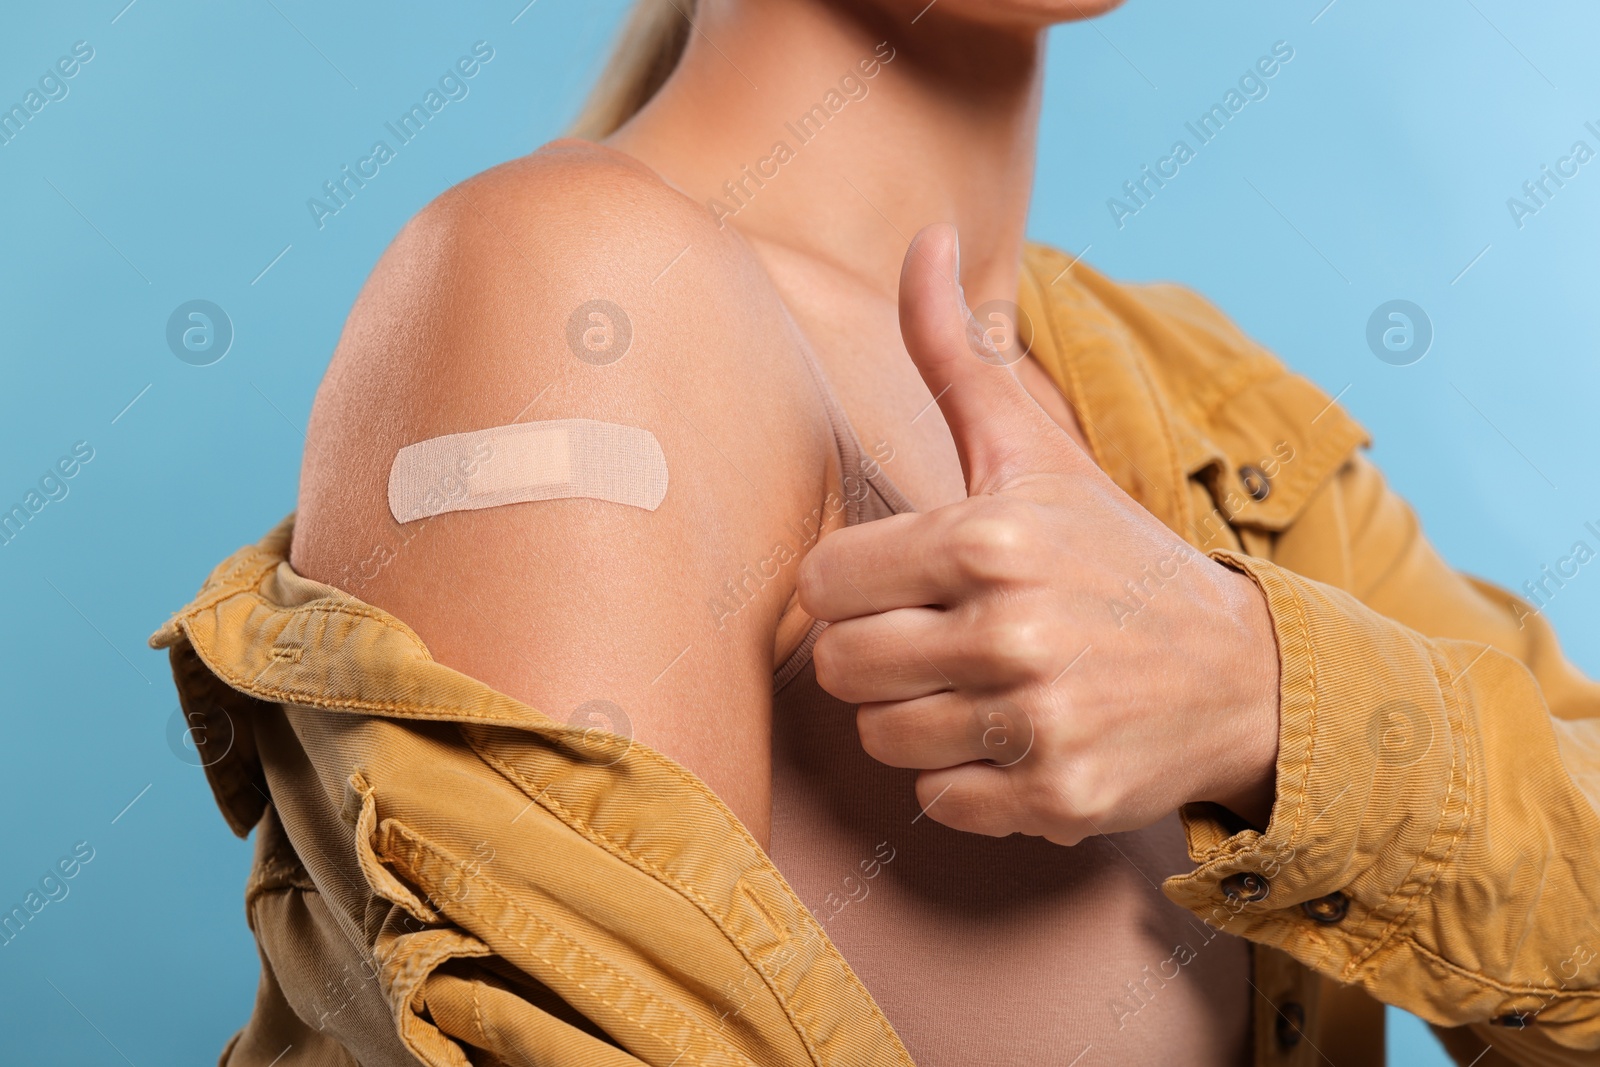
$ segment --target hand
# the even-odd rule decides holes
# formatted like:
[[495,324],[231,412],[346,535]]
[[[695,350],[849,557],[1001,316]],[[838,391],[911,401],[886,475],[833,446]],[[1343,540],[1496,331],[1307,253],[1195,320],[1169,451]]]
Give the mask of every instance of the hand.
[[1091,835],[1143,828],[1189,802],[1213,801],[1264,828],[1274,795],[1279,703],[1277,650],[1264,596],[1249,578],[1200,554],[1119,489],[1037,404],[1008,368],[976,357],[977,332],[959,286],[955,230],[939,224],[917,234],[903,264],[899,297],[903,340],[951,428],[966,479],[968,499],[927,513],[904,514],[830,533],[804,559],[798,578],[801,607],[830,624],[814,648],[818,683],[845,702],[859,703],[858,729],[865,751],[887,765],[919,769],[916,796],[929,817],[958,829],[999,836],[1020,832],[1071,845]]

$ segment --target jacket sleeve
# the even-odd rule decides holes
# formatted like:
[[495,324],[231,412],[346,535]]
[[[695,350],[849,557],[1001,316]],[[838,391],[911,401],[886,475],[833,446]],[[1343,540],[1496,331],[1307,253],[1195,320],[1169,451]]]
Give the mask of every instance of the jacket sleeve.
[[1600,687],[1569,664],[1540,608],[1593,552],[1585,543],[1551,566],[1526,600],[1450,569],[1422,536],[1415,516],[1364,456],[1356,455],[1316,494],[1301,517],[1260,556],[1220,549],[1211,555],[1250,576],[1266,594],[1281,655],[1281,711],[1276,800],[1265,832],[1241,829],[1228,813],[1200,804],[1183,812],[1196,871],[1168,881],[1167,893],[1214,925],[1282,949],[1325,976],[1363,986],[1374,997],[1490,1045],[1515,1064],[1599,1063],[1600,1037]]

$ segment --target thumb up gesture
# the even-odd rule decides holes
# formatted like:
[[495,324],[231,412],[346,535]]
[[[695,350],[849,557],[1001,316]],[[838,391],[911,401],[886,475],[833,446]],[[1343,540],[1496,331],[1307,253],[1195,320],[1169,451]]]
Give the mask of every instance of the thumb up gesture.
[[[1090,835],[1141,829],[1189,802],[1213,801],[1264,828],[1274,793],[1279,710],[1277,650],[1264,596],[1249,578],[1200,554],[1118,488],[1035,401],[1007,366],[980,358],[984,343],[961,292],[956,230],[944,224],[927,227],[913,239],[902,269],[898,301],[903,342],[952,430],[966,481],[967,499],[926,513],[903,514],[836,531],[816,544],[798,574],[800,604],[811,616],[830,622],[813,649],[816,676],[823,689],[858,707],[858,730],[865,752],[888,766],[918,769],[917,798],[928,817],[960,830],[999,836],[1020,832],[1072,846]],[[1137,612],[1129,611],[1125,582],[1142,580],[1147,568],[1177,577],[1148,592]]]

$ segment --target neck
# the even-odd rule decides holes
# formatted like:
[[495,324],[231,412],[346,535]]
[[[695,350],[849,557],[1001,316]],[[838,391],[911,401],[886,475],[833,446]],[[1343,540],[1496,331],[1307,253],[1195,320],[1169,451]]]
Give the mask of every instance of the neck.
[[923,226],[940,220],[955,223],[962,238],[962,280],[970,302],[1015,295],[1032,182],[1044,43],[1037,29],[993,30],[942,17],[936,4],[921,14],[886,14],[865,4],[837,4],[822,0],[766,0],[760,3],[702,3],[680,67],[651,103],[609,140],[614,146],[647,162],[755,245],[769,244],[821,261],[892,298],[909,239]]

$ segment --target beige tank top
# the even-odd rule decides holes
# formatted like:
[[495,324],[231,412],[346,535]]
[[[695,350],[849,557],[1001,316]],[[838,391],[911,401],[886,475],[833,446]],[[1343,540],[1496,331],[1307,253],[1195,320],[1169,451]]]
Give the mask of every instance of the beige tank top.
[[[915,771],[886,767],[864,753],[857,737],[854,709],[819,688],[811,663],[812,647],[825,624],[818,622],[775,675],[771,858],[879,1003],[919,1067],[1231,1065],[1250,1063],[1249,953],[1245,941],[1215,931],[1161,895],[1161,880],[1192,868],[1176,814],[1142,831],[1090,838],[1071,849],[1021,834],[999,839],[954,831],[922,814],[914,793]],[[841,455],[848,525],[915,510],[861,445],[821,368],[812,361]]]

